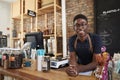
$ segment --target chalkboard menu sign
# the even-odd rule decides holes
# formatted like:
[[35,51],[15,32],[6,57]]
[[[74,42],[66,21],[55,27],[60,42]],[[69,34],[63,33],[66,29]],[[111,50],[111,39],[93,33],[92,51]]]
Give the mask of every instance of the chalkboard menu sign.
[[94,0],[95,4],[94,2],[95,6],[95,19],[96,33],[100,35],[102,39],[103,43],[107,48],[107,50],[111,55],[112,57],[114,53],[120,52],[120,0]]

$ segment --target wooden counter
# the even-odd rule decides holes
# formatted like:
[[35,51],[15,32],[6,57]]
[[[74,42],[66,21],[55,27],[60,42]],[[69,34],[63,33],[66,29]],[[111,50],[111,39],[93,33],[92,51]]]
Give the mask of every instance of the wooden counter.
[[0,67],[0,76],[2,74],[3,75],[7,75],[13,77],[18,79],[16,80],[96,80],[96,79],[93,75],[91,76],[80,76],[80,75],[76,77],[71,77],[69,76],[63,71],[56,70],[52,69],[48,72],[42,72],[34,71],[30,71],[22,69],[4,69]]

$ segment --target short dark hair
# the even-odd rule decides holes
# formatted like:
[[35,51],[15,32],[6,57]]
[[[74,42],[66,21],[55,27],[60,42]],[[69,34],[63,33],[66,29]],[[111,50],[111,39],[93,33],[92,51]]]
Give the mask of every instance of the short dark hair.
[[75,20],[80,19],[78,18],[85,19],[88,23],[88,20],[86,16],[82,14],[78,14],[74,17],[73,22],[74,24]]

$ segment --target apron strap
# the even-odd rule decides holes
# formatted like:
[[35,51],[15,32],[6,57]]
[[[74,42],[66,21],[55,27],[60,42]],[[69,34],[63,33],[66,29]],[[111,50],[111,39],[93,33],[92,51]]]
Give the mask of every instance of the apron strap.
[[[93,48],[91,39],[88,33],[87,35],[88,39],[90,48],[90,51],[93,52]],[[76,50],[77,43],[78,38],[79,40],[78,36],[77,36],[74,43],[74,47]]]

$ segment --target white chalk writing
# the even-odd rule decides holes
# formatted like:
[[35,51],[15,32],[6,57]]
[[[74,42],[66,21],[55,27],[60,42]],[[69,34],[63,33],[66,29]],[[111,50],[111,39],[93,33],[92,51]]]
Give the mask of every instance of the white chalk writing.
[[103,44],[107,46],[111,44],[112,43],[112,39],[110,37],[111,35],[108,31],[104,30],[104,31],[100,33],[100,35],[102,39]]
[[119,7],[118,9],[114,9],[105,11],[103,11],[103,14],[106,15],[110,13],[120,12],[118,11],[120,11]]

